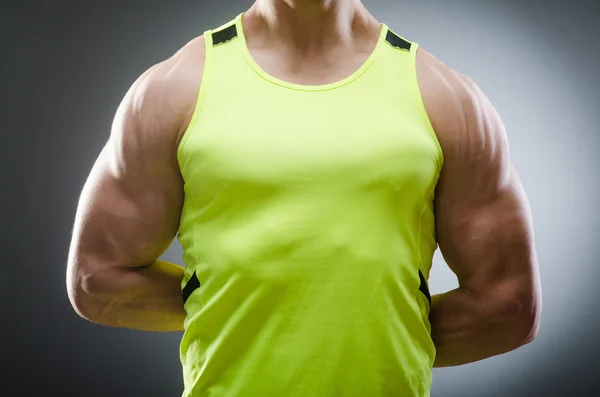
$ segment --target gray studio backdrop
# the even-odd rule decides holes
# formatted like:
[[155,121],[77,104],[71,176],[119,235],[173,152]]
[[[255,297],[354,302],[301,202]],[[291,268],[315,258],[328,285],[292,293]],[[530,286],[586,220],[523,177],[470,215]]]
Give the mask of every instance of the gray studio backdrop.
[[[129,85],[147,68],[169,56],[190,39],[229,20],[251,5],[251,1],[188,1],[129,2],[11,2],[2,4],[3,36],[2,131],[0,137],[2,153],[3,250],[7,260],[0,282],[6,296],[2,301],[10,324],[2,328],[8,333],[1,387],[18,389],[21,396],[48,395],[67,396],[143,396],[178,397],[183,388],[178,352],[181,333],[155,334],[97,326],[78,318],[67,302],[64,277],[69,239],[79,191],[98,153],[107,138],[114,111]],[[570,396],[593,396],[598,394],[598,298],[600,216],[597,204],[600,197],[600,150],[599,5],[592,1],[412,0],[384,1],[366,0],[367,7],[397,33],[420,44],[450,66],[472,77],[485,91],[499,111],[508,130],[513,159],[529,195],[533,212],[544,295],[541,332],[535,342],[517,351],[466,366],[434,370],[433,397]],[[458,283],[437,252],[430,282],[432,294],[455,288]],[[163,258],[183,265],[181,247],[175,242]]]

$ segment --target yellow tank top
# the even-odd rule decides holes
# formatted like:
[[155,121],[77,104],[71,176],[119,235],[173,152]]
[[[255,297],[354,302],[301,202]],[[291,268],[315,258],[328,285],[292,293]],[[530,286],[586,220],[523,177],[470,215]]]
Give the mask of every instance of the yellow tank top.
[[339,82],[317,86],[290,84],[267,74],[252,58],[246,46],[241,15],[217,29],[205,31],[206,49],[205,67],[195,113],[178,149],[178,160],[185,184],[185,199],[178,238],[183,248],[186,268],[181,290],[187,315],[180,351],[186,397],[251,397],[269,396],[304,397],[429,396],[435,348],[430,336],[428,277],[436,244],[432,200],[444,157],[419,94],[415,64],[417,44],[403,39],[382,23],[378,45],[359,70]]

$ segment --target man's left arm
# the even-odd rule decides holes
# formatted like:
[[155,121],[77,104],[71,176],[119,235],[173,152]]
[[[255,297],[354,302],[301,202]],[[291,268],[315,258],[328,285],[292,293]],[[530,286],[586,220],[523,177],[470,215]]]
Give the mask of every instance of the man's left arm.
[[424,82],[423,97],[444,153],[444,162],[435,196],[436,233],[440,249],[445,261],[458,278],[459,287],[446,293],[433,296],[430,314],[432,336],[437,352],[434,367],[442,367],[461,365],[508,352],[532,341],[538,333],[542,299],[530,208],[525,192],[515,169],[511,162],[505,128],[498,114],[488,99],[471,79],[452,70],[433,58],[426,59],[426,55],[421,55],[421,77]]

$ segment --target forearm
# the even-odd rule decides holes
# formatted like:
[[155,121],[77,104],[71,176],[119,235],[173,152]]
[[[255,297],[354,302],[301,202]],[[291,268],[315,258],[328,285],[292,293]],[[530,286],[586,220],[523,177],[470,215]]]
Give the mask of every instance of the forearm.
[[432,328],[432,338],[436,347],[436,358],[433,367],[446,367],[466,364],[511,351],[528,342],[527,324],[516,313],[520,311],[511,306],[496,304],[491,298],[486,300],[479,298],[463,289],[458,288],[446,293],[433,296],[430,317]]
[[79,295],[79,305],[81,314],[90,321],[102,325],[148,331],[166,332],[171,331],[182,331],[186,313],[183,306],[181,291],[181,283],[184,273],[183,267],[165,261],[157,260],[148,266],[135,268],[110,268],[89,278]]

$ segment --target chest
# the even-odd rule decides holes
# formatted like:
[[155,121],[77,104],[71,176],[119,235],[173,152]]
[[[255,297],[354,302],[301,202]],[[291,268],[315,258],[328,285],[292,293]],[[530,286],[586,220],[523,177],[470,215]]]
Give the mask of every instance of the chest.
[[274,102],[269,95],[262,100],[258,96],[252,101],[244,96],[230,99],[230,106],[236,109],[235,114],[229,114],[224,106],[205,112],[197,127],[200,132],[187,146],[188,155],[195,166],[200,183],[211,190],[219,186],[233,187],[237,186],[256,187],[311,189],[315,187],[337,186],[342,191],[353,191],[372,188],[393,190],[403,188],[422,190],[427,188],[435,171],[434,158],[430,139],[412,114],[399,111],[383,97],[377,99],[372,96],[321,96],[310,93],[305,97],[296,93],[288,97],[282,95]]

